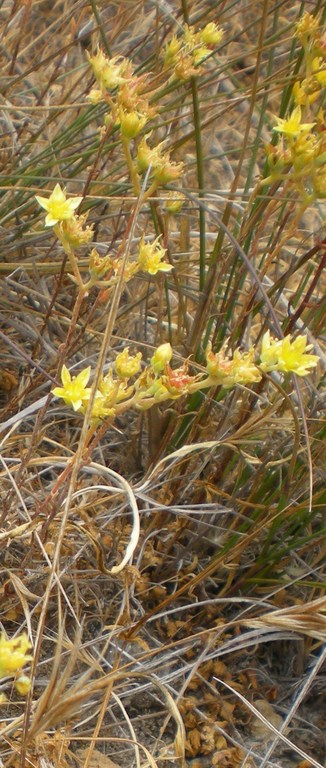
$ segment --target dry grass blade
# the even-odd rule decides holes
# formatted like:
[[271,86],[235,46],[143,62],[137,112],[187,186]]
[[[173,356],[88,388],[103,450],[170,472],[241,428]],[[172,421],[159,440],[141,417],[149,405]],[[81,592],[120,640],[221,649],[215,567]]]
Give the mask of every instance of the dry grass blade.
[[326,642],[326,597],[323,596],[305,604],[297,605],[274,611],[262,615],[255,619],[246,620],[244,624],[249,627],[254,627],[258,628],[269,627],[291,630],[304,634],[324,643]]

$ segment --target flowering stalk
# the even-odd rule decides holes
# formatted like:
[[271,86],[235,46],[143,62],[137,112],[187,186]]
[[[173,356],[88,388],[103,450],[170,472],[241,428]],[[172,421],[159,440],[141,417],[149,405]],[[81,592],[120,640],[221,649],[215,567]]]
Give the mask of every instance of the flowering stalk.
[[130,150],[130,142],[126,137],[122,136],[121,141],[124,152],[125,157],[130,175],[134,191],[136,195],[139,195],[141,190],[139,179],[137,172]]
[[[141,352],[130,356],[128,347],[118,354],[114,365],[101,380],[95,395],[91,420],[92,432],[105,418],[111,418],[132,407],[142,410],[146,410],[155,404],[170,400],[174,400],[201,390],[219,386],[229,389],[237,385],[249,386],[260,381],[264,373],[276,371],[284,373],[294,372],[299,376],[305,376],[317,365],[318,357],[310,353],[311,345],[307,345],[306,336],[299,336],[293,340],[288,336],[281,340],[273,339],[267,331],[263,336],[260,355],[258,359],[253,347],[247,353],[236,350],[233,356],[226,356],[224,352],[214,353],[209,344],[206,351],[206,371],[194,376],[189,373],[187,360],[181,367],[174,369],[169,365],[174,351],[169,343],[162,344],[155,351],[148,365],[141,372]],[[58,387],[53,390],[54,395],[61,398],[76,411],[85,412],[91,389],[87,387],[90,376],[90,367],[84,369],[76,377],[72,377],[64,365],[61,374],[63,387]]]
[[288,116],[284,118],[276,117],[276,124],[273,129],[280,137],[277,145],[267,145],[266,150],[270,174],[261,181],[261,187],[287,179],[303,201],[303,210],[314,201],[326,197],[326,151],[324,118],[321,110],[324,86],[326,85],[326,53],[318,18],[309,13],[304,13],[297,24],[294,35],[301,43],[303,47],[305,70],[305,78],[295,81],[292,91],[293,106]]

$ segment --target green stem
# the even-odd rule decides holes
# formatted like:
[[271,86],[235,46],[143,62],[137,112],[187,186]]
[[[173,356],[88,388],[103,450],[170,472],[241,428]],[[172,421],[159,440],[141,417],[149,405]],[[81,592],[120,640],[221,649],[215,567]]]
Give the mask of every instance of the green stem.
[[54,225],[54,231],[64,250],[69,259],[70,264],[77,284],[80,292],[84,297],[85,294],[85,289],[79,269],[78,265],[78,261],[74,252],[69,243],[67,243],[61,231],[59,224]]
[[[196,77],[192,77],[191,82],[194,123],[194,128],[196,151],[197,177],[198,187],[198,193],[200,198],[204,197],[205,182],[204,177],[204,169],[201,126],[200,109],[197,81]],[[206,248],[206,212],[204,206],[199,206],[200,258],[200,268],[199,285],[200,291],[203,291],[205,284]],[[187,0],[182,0],[182,10],[185,23],[189,25],[189,16],[187,4]]]
[[121,135],[121,140],[125,156],[129,171],[134,190],[135,194],[139,195],[141,191],[141,187],[139,182],[139,178],[131,155],[130,148],[129,140],[125,137]]

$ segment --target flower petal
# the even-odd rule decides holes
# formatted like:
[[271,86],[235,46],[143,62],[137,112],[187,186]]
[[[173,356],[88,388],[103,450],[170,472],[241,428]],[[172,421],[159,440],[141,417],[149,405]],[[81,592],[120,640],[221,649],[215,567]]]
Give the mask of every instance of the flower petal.
[[88,366],[88,367],[80,372],[76,377],[76,382],[82,387],[86,387],[87,384],[89,380],[91,372],[91,366]]
[[65,365],[63,365],[61,372],[61,380],[64,387],[68,387],[70,385],[71,381],[71,375],[69,371]]
[[48,198],[46,198],[42,196],[35,196],[35,198],[38,203],[43,209],[47,210],[48,208]]

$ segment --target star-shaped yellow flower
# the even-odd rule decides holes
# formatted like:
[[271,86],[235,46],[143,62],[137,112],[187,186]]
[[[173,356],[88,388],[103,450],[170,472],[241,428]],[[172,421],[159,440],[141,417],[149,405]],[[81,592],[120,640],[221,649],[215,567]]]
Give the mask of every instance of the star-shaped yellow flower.
[[276,117],[277,125],[272,129],[277,132],[282,133],[286,136],[291,138],[295,138],[303,133],[307,133],[314,127],[315,123],[301,123],[301,109],[300,105],[297,105],[292,112],[288,119],[283,119],[279,117]]
[[173,266],[163,260],[166,253],[166,249],[164,249],[160,243],[160,235],[151,243],[146,243],[143,236],[139,244],[138,265],[140,269],[152,275],[155,275],[159,272],[168,272],[172,270]]
[[65,400],[66,405],[71,405],[75,411],[78,411],[89,398],[91,389],[86,387],[90,376],[91,370],[90,366],[81,371],[77,376],[72,377],[69,371],[65,365],[62,366],[61,377],[63,387],[56,387],[51,391],[56,397],[60,397]]
[[42,208],[48,212],[45,221],[45,226],[53,226],[62,221],[71,219],[74,215],[74,213],[80,204],[83,198],[78,196],[68,199],[67,200],[65,192],[61,188],[58,182],[55,186],[53,191],[49,198],[39,196],[35,196],[37,201]]
[[18,637],[7,640],[5,633],[2,633],[0,639],[0,678],[13,674],[24,666],[28,661],[32,660],[32,656],[26,652],[32,647],[25,632]]
[[283,372],[293,372],[300,376],[304,376],[309,373],[309,369],[315,367],[319,359],[316,355],[307,354],[313,346],[307,344],[307,336],[301,335],[292,341],[289,335],[281,340],[276,340],[271,337],[268,330],[264,335],[262,340],[261,355],[260,354],[261,361],[260,368],[267,372],[275,370]]

